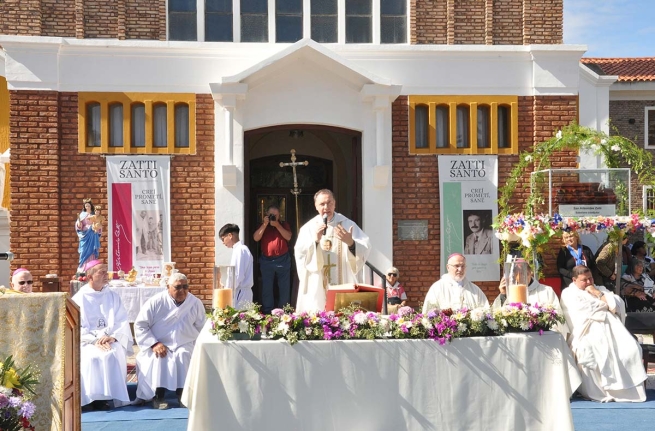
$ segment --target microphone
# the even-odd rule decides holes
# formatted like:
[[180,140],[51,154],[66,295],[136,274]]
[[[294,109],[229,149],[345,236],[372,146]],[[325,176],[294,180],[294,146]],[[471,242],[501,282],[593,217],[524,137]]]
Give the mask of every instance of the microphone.
[[4,252],[0,253],[0,260],[3,260],[10,261],[14,259],[14,254],[11,252]]
[[323,220],[323,224],[325,224],[326,226],[323,231],[323,235],[326,235],[327,231],[327,225],[328,222],[327,215],[324,215]]

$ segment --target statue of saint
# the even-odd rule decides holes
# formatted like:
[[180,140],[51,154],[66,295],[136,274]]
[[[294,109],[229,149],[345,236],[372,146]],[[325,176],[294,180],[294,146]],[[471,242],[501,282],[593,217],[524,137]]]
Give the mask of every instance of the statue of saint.
[[83,272],[87,262],[99,258],[100,238],[102,231],[102,224],[104,217],[98,215],[91,199],[88,198],[83,200],[83,209],[76,220],[75,227],[79,240],[79,245],[78,249],[79,257],[78,272]]

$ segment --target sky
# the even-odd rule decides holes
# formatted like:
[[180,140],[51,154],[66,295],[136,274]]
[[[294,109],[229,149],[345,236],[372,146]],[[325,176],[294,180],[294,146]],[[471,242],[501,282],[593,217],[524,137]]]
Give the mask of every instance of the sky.
[[564,0],[564,44],[580,44],[587,45],[588,51],[582,56],[587,57],[655,57],[655,0]]

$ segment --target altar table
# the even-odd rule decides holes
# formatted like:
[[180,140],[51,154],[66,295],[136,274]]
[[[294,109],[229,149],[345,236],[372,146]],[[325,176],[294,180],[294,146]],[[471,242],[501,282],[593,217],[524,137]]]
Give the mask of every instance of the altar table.
[[442,346],[431,340],[394,340],[302,341],[292,346],[282,340],[242,341],[221,342],[209,333],[207,325],[200,334],[193,353],[182,400],[189,409],[188,430],[354,430],[358,431],[403,430],[573,430],[569,398],[581,382],[573,358],[562,336],[555,332],[520,334],[459,339]]
[[121,301],[126,309],[128,316],[128,321],[133,324],[141,308],[147,300],[166,289],[166,287],[160,286],[154,286],[142,284],[132,285],[114,285],[110,284],[109,288],[120,296]]

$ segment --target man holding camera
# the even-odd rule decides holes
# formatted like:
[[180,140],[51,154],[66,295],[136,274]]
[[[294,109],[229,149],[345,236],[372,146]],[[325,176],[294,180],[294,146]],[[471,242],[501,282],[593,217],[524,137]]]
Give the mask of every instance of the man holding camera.
[[[277,205],[269,205],[262,224],[255,232],[252,239],[260,243],[261,254],[259,260],[259,264],[262,277],[262,311],[267,314],[274,308],[280,308],[290,303],[290,274],[291,264],[288,243],[292,235],[289,224],[280,220],[280,211]],[[277,276],[279,293],[277,304],[274,300],[274,280]]]

